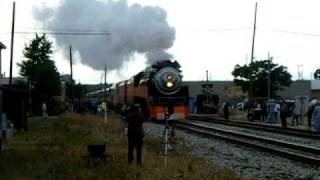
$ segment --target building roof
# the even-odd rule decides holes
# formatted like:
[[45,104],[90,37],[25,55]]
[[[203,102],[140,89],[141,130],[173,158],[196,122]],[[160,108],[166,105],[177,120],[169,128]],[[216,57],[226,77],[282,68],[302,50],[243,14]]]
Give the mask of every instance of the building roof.
[[1,41],[0,44],[0,49],[6,49],[6,47]]

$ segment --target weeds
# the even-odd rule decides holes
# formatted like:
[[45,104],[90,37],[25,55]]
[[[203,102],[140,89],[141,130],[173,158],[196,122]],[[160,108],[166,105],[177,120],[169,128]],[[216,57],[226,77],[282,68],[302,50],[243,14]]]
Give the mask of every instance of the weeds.
[[[92,115],[76,115],[72,116],[67,114],[57,118],[44,120],[40,118],[34,118],[30,120],[29,128],[29,132],[20,132],[15,136],[7,140],[5,147],[0,156],[0,180],[13,179],[76,179],[143,179],[147,180],[160,179],[239,179],[229,170],[217,170],[206,164],[204,160],[190,155],[185,147],[177,146],[176,150],[170,152],[166,169],[164,166],[164,159],[162,153],[161,138],[147,135],[144,142],[143,157],[143,167],[127,164],[127,140],[125,135],[119,129],[119,121],[117,117],[109,117],[107,124],[104,123],[102,119]],[[101,163],[96,166],[87,167],[86,160],[82,158],[86,153],[86,146],[89,144],[106,144],[109,156],[105,164]]]

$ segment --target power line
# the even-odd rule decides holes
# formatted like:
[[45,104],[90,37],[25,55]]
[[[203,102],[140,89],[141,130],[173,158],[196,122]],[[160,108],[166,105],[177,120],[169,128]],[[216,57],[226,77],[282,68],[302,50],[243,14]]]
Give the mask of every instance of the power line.
[[[301,32],[292,31],[286,30],[276,29],[272,29],[260,28],[256,27],[256,30],[259,31],[275,32],[278,33],[290,34],[303,36],[307,36],[320,37],[320,34],[316,34]],[[209,29],[203,31],[212,32],[218,32],[235,31],[250,30],[253,28],[251,27],[241,27],[237,28],[229,28],[213,29]]]
[[64,29],[52,28],[48,29],[44,28],[35,28],[27,27],[18,28],[21,29],[19,30],[28,31],[38,31],[55,32],[61,31],[64,32],[109,32],[105,30],[101,30],[87,29],[79,29],[81,28],[77,29],[75,28],[67,29],[69,28]]
[[290,31],[286,30],[270,29],[259,28],[258,30],[273,32],[281,33],[290,34],[305,36],[320,37],[320,34],[315,34],[300,32]]
[[249,30],[253,28],[250,27],[242,27],[238,28],[228,28],[214,29],[209,29],[205,31],[213,32],[226,31],[234,31]]
[[[110,32],[108,31],[95,31],[87,29],[49,29],[35,28],[37,29],[31,28],[21,28],[26,31],[18,31],[14,33],[18,33],[22,34],[39,33],[54,34],[59,33],[97,33],[101,34],[106,33],[110,34]],[[229,28],[211,29],[203,29],[205,30],[198,29],[201,31],[213,32],[226,31],[234,31],[249,30],[253,28],[249,27],[240,27],[238,28]],[[8,34],[11,32],[2,32],[1,34]]]
[[[260,28],[256,27],[256,30],[259,31],[264,31],[273,32],[289,34],[304,36],[307,36],[320,37],[320,34],[316,34],[301,32],[285,30],[278,29],[274,29]],[[213,32],[224,31],[235,31],[246,30],[250,30],[253,28],[251,27],[244,27],[240,28],[230,28],[214,29],[208,29],[207,31]]]
[[14,33],[19,34],[34,34],[36,33],[41,34],[45,34],[60,35],[110,35],[110,33],[108,32],[35,32],[37,31],[33,32],[27,32],[19,31]]
[[[61,35],[81,35],[85,36],[86,35],[90,36],[90,35],[94,36],[107,35],[111,35],[111,33],[107,31],[93,31],[89,30],[71,29],[54,29],[50,30],[46,29],[35,29],[32,31],[16,31],[15,34],[27,34],[25,35],[32,34],[36,34],[34,33],[42,34]],[[302,32],[292,31],[286,30],[276,29],[258,28],[257,26],[256,30],[259,31],[263,31],[280,33],[296,35],[303,36],[320,37],[320,34],[315,34]],[[235,31],[250,30],[253,28],[251,27],[241,27],[237,28],[229,28],[213,29],[209,29],[203,31],[212,32],[220,32]],[[0,32],[0,34],[11,34],[11,32]]]
[[[35,33],[41,34],[58,35],[64,35],[81,36],[97,36],[110,35],[110,33],[108,32],[53,32],[37,31],[17,31],[13,33],[18,34],[37,34]],[[4,33],[0,33],[1,34],[11,34],[8,32]]]

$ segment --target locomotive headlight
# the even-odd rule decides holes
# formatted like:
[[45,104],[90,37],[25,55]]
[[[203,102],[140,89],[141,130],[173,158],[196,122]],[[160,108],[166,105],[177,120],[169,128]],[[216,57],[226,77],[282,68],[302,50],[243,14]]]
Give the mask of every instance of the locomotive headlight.
[[166,85],[168,88],[172,88],[174,84],[172,83],[174,82],[168,81],[166,84]]
[[181,80],[180,71],[177,69],[173,67],[164,67],[154,74],[153,79],[153,84],[155,85],[156,89],[156,90],[165,95],[172,95],[176,93],[180,90],[181,86]]

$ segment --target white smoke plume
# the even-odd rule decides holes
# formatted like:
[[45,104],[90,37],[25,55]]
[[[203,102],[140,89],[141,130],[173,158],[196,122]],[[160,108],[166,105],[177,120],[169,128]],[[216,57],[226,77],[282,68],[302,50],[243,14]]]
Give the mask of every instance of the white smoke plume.
[[108,69],[118,69],[124,61],[128,60],[133,54],[138,53],[144,54],[150,63],[157,60],[170,59],[173,57],[165,51],[172,46],[175,39],[175,29],[168,24],[166,12],[162,8],[154,6],[142,6],[138,4],[128,5],[127,0],[120,0],[116,1],[112,0],[103,1],[93,0],[63,0],[59,6],[55,8],[41,7],[33,7],[33,15],[36,20],[43,23],[45,29],[54,31],[63,30],[68,32],[72,31],[76,32],[80,30],[85,31],[105,32],[105,30],[111,34],[107,35],[75,36],[63,35],[54,35],[56,40],[57,45],[64,49],[65,56],[69,58],[68,46],[72,44],[72,48],[78,51],[82,59],[82,63],[90,66],[95,69],[99,70],[103,69],[105,63],[108,65]]

